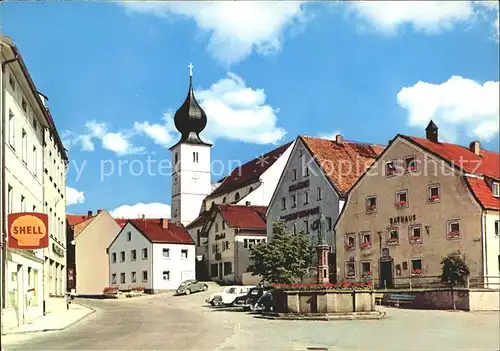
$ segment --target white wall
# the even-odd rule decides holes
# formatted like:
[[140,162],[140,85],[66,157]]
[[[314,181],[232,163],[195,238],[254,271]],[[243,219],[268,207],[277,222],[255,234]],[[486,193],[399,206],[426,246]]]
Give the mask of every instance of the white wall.
[[[165,244],[155,243],[153,246],[154,259],[153,264],[153,288],[155,291],[162,290],[172,290],[177,289],[181,282],[190,279],[195,279],[195,245]],[[181,258],[181,250],[188,250],[188,254],[187,258]],[[163,276],[164,271],[170,272],[169,280],[165,280]],[[163,256],[163,249],[169,249],[169,257],[167,258]]]
[[[153,245],[143,234],[136,230],[134,226],[128,223],[121,231],[109,248],[108,252],[109,264],[109,286],[118,286],[120,290],[127,290],[137,286],[143,287],[146,289],[152,289],[152,267]],[[142,271],[148,271],[148,282],[143,282]],[[142,251],[145,247],[148,251],[148,258],[144,260],[142,257]],[[136,281],[134,284],[131,280],[132,272],[136,272]],[[136,260],[132,261],[132,256],[131,251],[136,249]],[[125,273],[125,283],[121,283],[120,276],[121,273]],[[121,263],[121,252],[125,252],[125,261]],[[112,263],[112,254],[116,252],[116,263]],[[116,273],[116,284],[112,284],[112,275]],[[128,232],[131,232],[131,240],[129,243],[127,235]]]
[[485,258],[486,274],[489,278],[487,279],[488,283],[488,287],[493,288],[500,289],[500,251],[500,235],[496,235],[495,230],[495,222],[500,220],[500,213],[496,211],[488,211],[483,216],[485,231],[485,237],[484,241],[486,246],[485,249],[486,256]]

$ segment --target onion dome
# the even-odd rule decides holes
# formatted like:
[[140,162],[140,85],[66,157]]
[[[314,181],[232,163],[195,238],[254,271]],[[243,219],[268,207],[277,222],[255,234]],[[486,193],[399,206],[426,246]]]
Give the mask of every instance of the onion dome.
[[190,82],[187,96],[184,102],[176,112],[174,118],[174,123],[176,128],[181,134],[181,139],[178,143],[204,144],[209,145],[201,140],[199,135],[205,128],[207,124],[207,116],[195,98],[192,85],[192,70],[193,66],[189,64],[190,72]]

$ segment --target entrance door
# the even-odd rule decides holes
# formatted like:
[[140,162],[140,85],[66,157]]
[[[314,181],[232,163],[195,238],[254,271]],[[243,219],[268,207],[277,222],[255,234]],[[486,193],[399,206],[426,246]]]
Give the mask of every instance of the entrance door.
[[384,289],[385,288],[393,288],[393,261],[391,260],[388,260],[384,261],[380,261],[380,287]]

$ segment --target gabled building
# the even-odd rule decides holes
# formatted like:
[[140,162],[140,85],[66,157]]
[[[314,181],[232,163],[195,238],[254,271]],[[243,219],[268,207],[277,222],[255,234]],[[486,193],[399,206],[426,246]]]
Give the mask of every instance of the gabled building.
[[331,247],[329,259],[331,280],[335,277],[335,239],[333,226],[344,204],[347,194],[350,189],[383,150],[383,146],[354,142],[345,140],[341,135],[337,135],[335,140],[324,139],[304,136],[299,136],[296,140],[266,212],[267,222],[267,238],[272,239],[272,225],[277,220],[283,220],[289,231],[309,233],[313,243],[317,241],[318,229],[318,219],[322,213],[325,217],[327,222],[326,233],[327,242]]
[[201,232],[206,233],[208,241],[207,260],[208,266],[210,270],[210,276],[212,280],[230,282],[242,284],[245,273],[250,274],[248,269],[252,262],[249,257],[249,250],[254,246],[262,241],[266,242],[266,225],[265,212],[266,208],[263,206],[241,205],[219,204],[213,204]]
[[441,261],[443,257],[458,250],[467,255],[467,259],[470,266],[472,283],[498,288],[500,272],[500,188],[500,154],[481,149],[479,141],[474,141],[467,147],[439,141],[437,126],[431,121],[426,130],[426,138],[397,135],[368,171],[354,186],[349,194],[347,203],[335,227],[337,235],[337,261],[339,269],[339,279],[360,281],[371,280],[379,287],[406,286],[425,286],[438,283],[441,272]]
[[182,281],[195,278],[195,247],[194,243],[183,225],[179,223],[172,223],[166,219],[152,220],[137,219],[128,221],[110,245],[108,249],[109,271],[109,286],[116,286],[121,290],[130,290],[135,287],[143,287],[146,292],[153,293],[177,289]]

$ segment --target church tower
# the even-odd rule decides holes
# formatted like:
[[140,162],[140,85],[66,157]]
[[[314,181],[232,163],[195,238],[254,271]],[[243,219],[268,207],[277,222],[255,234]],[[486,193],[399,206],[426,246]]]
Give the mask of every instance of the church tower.
[[205,129],[207,122],[207,116],[195,98],[192,85],[192,71],[194,65],[190,64],[190,79],[188,93],[184,102],[175,114],[174,121],[176,129],[180,132],[181,136],[180,140],[174,145],[170,149],[172,153],[172,182],[171,217],[172,221],[187,225],[199,216],[205,197],[211,193],[211,171],[210,150],[212,145],[201,140],[200,133]]

